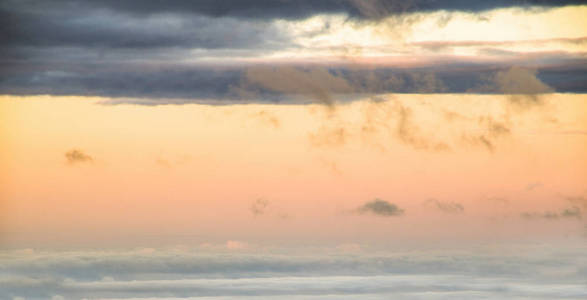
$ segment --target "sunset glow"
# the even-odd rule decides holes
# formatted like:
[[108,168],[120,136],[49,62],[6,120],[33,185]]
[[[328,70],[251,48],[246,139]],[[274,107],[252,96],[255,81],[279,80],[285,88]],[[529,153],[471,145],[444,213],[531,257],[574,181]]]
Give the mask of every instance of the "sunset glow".
[[191,1],[2,1],[0,91],[0,299],[580,299],[587,297],[587,35],[587,8],[582,1],[389,1],[385,0]]

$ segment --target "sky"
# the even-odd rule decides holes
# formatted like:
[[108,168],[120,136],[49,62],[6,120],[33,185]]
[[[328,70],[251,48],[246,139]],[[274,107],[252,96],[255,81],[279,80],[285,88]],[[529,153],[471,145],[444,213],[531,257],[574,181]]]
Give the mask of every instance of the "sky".
[[587,7],[586,1],[333,0],[159,1],[6,0],[0,2],[0,298],[13,299],[390,299],[584,299],[587,295],[587,98]]

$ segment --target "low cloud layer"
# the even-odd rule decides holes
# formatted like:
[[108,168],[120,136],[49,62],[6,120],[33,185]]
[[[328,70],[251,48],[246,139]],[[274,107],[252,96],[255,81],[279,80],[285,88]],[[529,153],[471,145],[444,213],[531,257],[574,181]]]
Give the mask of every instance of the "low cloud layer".
[[[111,103],[160,104],[177,104],[193,102],[221,104],[248,103],[267,103],[284,102],[333,104],[361,98],[367,95],[394,93],[471,93],[510,94],[516,90],[502,89],[494,79],[511,73],[512,68],[496,72],[489,66],[484,70],[463,68],[457,71],[432,67],[427,70],[397,70],[386,66],[373,71],[367,68],[338,66],[324,67],[301,67],[294,64],[286,66],[264,67],[233,66],[229,67],[193,66],[182,66],[164,63],[151,66],[129,63],[110,64],[106,63],[96,65],[84,63],[50,63],[26,67],[20,64],[3,67],[0,84],[0,94],[35,95],[42,94],[100,96],[117,98]],[[583,87],[578,81],[577,86],[563,85],[569,81],[560,80],[560,76],[577,79],[575,75],[561,75],[545,68],[538,73],[527,71],[515,71],[531,76],[525,79],[533,82],[523,92],[512,96],[512,101],[522,105],[540,103],[540,94],[551,91],[567,92],[578,91]],[[510,81],[503,79],[505,85],[517,86],[519,82],[514,79]]]
[[[510,251],[465,251],[388,251],[377,254],[360,251],[361,255],[316,254],[314,248],[311,254],[302,255],[291,253],[287,255],[252,252],[241,252],[228,249],[221,252],[209,253],[202,249],[156,249],[129,251],[85,251],[63,252],[41,251],[3,251],[0,256],[1,273],[0,284],[0,299],[49,299],[60,296],[66,299],[99,298],[153,298],[204,296],[214,299],[248,297],[264,299],[341,299],[374,298],[413,299],[425,293],[427,299],[459,298],[464,295],[473,298],[481,296],[487,299],[519,298],[580,299],[587,295],[584,279],[587,274],[584,247],[539,247],[533,246],[505,248]],[[523,283],[512,281],[511,278],[525,278]],[[564,272],[564,284],[560,280],[560,272]],[[232,242],[232,246],[243,244]]]

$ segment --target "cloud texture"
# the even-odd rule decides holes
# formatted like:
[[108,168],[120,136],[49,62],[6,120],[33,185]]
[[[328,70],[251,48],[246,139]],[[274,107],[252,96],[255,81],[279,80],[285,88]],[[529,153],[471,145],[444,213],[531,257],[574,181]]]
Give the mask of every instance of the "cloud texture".
[[[381,254],[363,253],[360,257],[344,254],[285,255],[256,253],[205,254],[201,249],[197,251],[172,250],[130,251],[88,251],[68,252],[2,251],[0,274],[0,298],[48,299],[61,296],[66,299],[91,298],[172,298],[207,297],[203,299],[222,299],[229,297],[240,299],[262,299],[278,297],[284,299],[379,298],[410,299],[424,295],[430,299],[467,296],[491,299],[507,298],[511,299],[534,298],[581,299],[587,295],[583,279],[587,271],[584,248],[575,246],[566,248],[545,248],[535,251],[531,248],[498,254],[485,254],[476,252],[402,252]],[[512,253],[524,253],[523,257]]]

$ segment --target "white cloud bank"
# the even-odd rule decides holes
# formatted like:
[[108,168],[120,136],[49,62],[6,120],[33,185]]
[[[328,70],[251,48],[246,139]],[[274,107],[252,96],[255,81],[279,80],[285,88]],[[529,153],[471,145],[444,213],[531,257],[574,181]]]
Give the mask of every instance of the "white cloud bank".
[[161,299],[390,299],[453,299],[457,298],[510,299],[584,299],[587,295],[587,258],[585,246],[561,247],[525,246],[521,248],[512,247],[496,251],[490,248],[471,250],[394,252],[368,253],[361,251],[350,254],[335,253],[327,254],[298,254],[293,255],[245,252],[205,253],[197,249],[140,251],[108,251],[62,252],[6,251],[0,253],[0,299],[9,299]]

